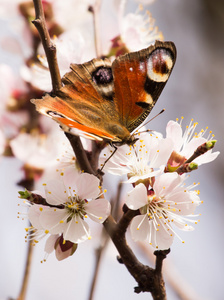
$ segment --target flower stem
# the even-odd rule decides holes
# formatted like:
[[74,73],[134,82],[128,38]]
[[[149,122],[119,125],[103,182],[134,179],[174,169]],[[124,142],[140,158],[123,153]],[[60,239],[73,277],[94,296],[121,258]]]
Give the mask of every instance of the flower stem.
[[19,296],[18,296],[17,300],[25,300],[26,295],[28,286],[28,281],[29,281],[31,265],[33,254],[33,248],[32,241],[28,241],[28,245],[26,261],[26,265],[23,278],[22,285]]
[[100,16],[101,0],[96,0],[94,5],[89,7],[89,11],[92,12],[93,16],[94,30],[95,46],[96,56],[97,58],[101,57],[102,53],[101,45],[100,30]]

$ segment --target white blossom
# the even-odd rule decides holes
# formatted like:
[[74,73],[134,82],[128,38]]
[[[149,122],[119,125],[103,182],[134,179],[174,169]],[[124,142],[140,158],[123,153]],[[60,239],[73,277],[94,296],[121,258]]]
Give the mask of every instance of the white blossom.
[[172,227],[171,224],[173,224],[183,231],[190,231],[194,229],[193,227],[187,224],[187,222],[193,222],[197,223],[198,221],[191,220],[190,216],[194,213],[195,209],[201,202],[198,195],[198,191],[191,191],[191,188],[195,185],[188,187],[184,186],[183,183],[185,177],[181,176],[176,173],[164,173],[156,178],[153,187],[153,189],[148,191],[145,185],[141,183],[136,186],[132,191],[127,194],[126,204],[131,209],[135,210],[140,209],[140,215],[135,216],[132,221],[130,227],[132,238],[136,241],[146,241],[155,248],[162,250],[167,249],[171,246],[175,235],[177,234]]
[[[147,133],[139,136],[139,138],[133,146],[124,145],[118,148],[114,155],[108,161],[105,166],[105,170],[112,174],[120,175],[127,174],[129,178],[127,182],[133,183],[139,180],[150,178],[162,173],[173,148],[173,142],[169,139],[164,139],[157,135]],[[102,165],[106,158],[110,155],[113,150],[108,153],[108,149],[102,152],[105,158],[100,160],[101,164]]]
[[163,40],[163,34],[159,31],[157,26],[155,26],[155,20],[149,11],[143,12],[142,6],[139,6],[139,9],[134,13],[129,13],[125,15],[124,11],[125,11],[125,1],[121,1],[119,12],[119,22],[121,39],[125,44],[127,48],[131,51],[138,51],[142,49],[147,47],[155,42],[155,40]]
[[[208,131],[202,129],[199,133],[195,131],[198,123],[191,120],[190,124],[186,128],[184,132],[180,123],[171,120],[168,123],[166,129],[166,137],[172,140],[174,146],[173,151],[168,163],[168,168],[170,164],[170,166],[175,168],[176,167],[192,156],[194,152],[198,147],[206,142],[213,137],[210,132],[206,139],[204,134]],[[196,159],[193,161],[199,165],[210,162],[217,158],[220,152],[212,152],[212,149],[196,158]]]
[[85,173],[81,174],[77,173],[73,173],[61,180],[50,180],[45,186],[46,202],[52,206],[34,204],[29,208],[28,217],[33,227],[43,233],[52,235],[63,234],[64,241],[69,241],[73,243],[79,243],[91,238],[89,226],[85,220],[89,217],[92,220],[99,223],[103,223],[110,213],[110,204],[105,198],[97,198],[100,196],[99,179],[92,175]]

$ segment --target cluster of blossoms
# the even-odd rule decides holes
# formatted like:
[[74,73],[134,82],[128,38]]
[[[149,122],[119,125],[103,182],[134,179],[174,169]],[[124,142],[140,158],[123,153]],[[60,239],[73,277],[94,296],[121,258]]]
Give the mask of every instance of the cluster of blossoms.
[[[89,217],[92,220],[99,223],[103,223],[110,213],[110,203],[105,199],[101,197],[102,195],[99,179],[96,177],[86,173],[70,172],[67,174],[61,174],[61,180],[54,179],[44,184],[46,203],[40,196],[37,202],[37,193],[33,198],[32,194],[25,192],[26,196],[29,200],[29,202],[25,202],[30,206],[28,213],[28,217],[33,227],[26,228],[27,232],[31,230],[34,233],[29,235],[29,239],[33,235],[34,243],[37,242],[48,234],[50,235],[46,243],[45,249],[46,253],[52,253],[56,244],[56,255],[59,260],[63,259],[66,256],[74,253],[74,243],[76,250],[77,244],[91,238],[88,223],[84,220]],[[63,247],[66,247],[67,254],[62,251]],[[23,198],[25,193],[20,193]]]
[[[196,207],[202,203],[199,197],[199,192],[196,188],[198,184],[188,186],[184,183],[188,177],[186,173],[196,168],[201,164],[211,162],[218,156],[219,152],[212,152],[215,141],[210,141],[204,137],[206,131],[194,132],[198,123],[191,122],[184,132],[180,124],[176,121],[170,121],[167,125],[165,139],[161,134],[154,132],[137,134],[139,138],[133,146],[122,145],[104,166],[104,171],[116,175],[127,175],[126,183],[132,184],[133,189],[127,193],[125,203],[129,209],[139,211],[130,224],[130,230],[133,240],[147,242],[155,248],[161,250],[168,249],[171,245],[175,235],[181,239],[173,227],[174,224],[178,229],[191,232],[194,228],[189,223],[198,223],[198,215],[194,214]],[[76,249],[78,243],[90,239],[89,225],[84,221],[87,217],[99,223],[103,223],[110,214],[110,205],[108,201],[100,197],[102,194],[99,190],[99,181],[97,177],[84,173],[80,174],[74,161],[67,154],[68,164],[63,163],[65,173],[60,180],[52,180],[45,185],[45,193],[41,202],[36,200],[37,194],[21,194],[22,198],[30,199],[27,203],[30,207],[28,213],[28,217],[32,225],[29,230],[34,231],[34,241],[38,241],[46,235],[50,235],[46,243],[45,251],[50,254],[55,248],[57,258],[62,259],[74,253],[74,244]],[[102,166],[112,150],[109,146],[102,151],[100,162]],[[195,158],[193,162],[185,165],[188,159],[197,151],[202,151],[203,147],[203,152]],[[88,199],[93,199],[89,203]]]
[[[18,4],[15,10],[5,2],[4,11],[0,10],[0,14],[8,16],[11,10],[13,19],[19,12],[20,24],[17,28],[17,34],[22,36],[22,44],[15,40],[2,40],[1,44],[6,51],[9,45],[13,45],[24,58],[24,63],[19,70],[20,76],[16,77],[8,65],[0,65],[0,73],[3,79],[0,84],[2,93],[0,120],[0,154],[14,156],[23,162],[24,177],[20,184],[29,190],[19,193],[28,207],[27,216],[32,226],[27,229],[27,238],[37,242],[48,235],[45,250],[49,255],[54,249],[58,260],[64,259],[75,252],[78,244],[91,238],[89,224],[85,220],[90,219],[98,223],[103,223],[111,213],[110,203],[104,198],[100,181],[96,176],[81,172],[79,165],[70,147],[65,156],[55,165],[56,157],[70,146],[62,132],[55,123],[38,114],[30,102],[30,98],[41,98],[43,92],[51,91],[51,85],[47,62],[41,49],[37,31],[30,23],[30,19],[34,19],[34,11],[31,1],[14,1]],[[220,153],[211,151],[215,143],[210,136],[205,137],[205,132],[195,133],[196,123],[191,122],[184,132],[179,122],[169,121],[165,138],[157,132],[141,133],[133,146],[122,145],[105,164],[103,171],[116,175],[126,175],[125,183],[130,185],[134,188],[128,192],[124,201],[129,209],[138,211],[130,225],[131,236],[136,241],[144,241],[159,249],[169,248],[176,233],[171,224],[185,231],[194,230],[188,223],[199,221],[193,215],[196,208],[200,203],[199,193],[196,189],[197,184],[186,186],[187,173],[202,164],[213,161]],[[61,1],[50,1],[43,1],[47,26],[57,48],[57,58],[61,76],[68,72],[70,63],[82,63],[95,57],[93,33],[89,29],[92,25],[92,15],[88,8],[94,1],[87,0],[78,2],[71,0],[66,5]],[[144,13],[141,6],[135,13],[125,14],[125,0],[115,1],[118,17],[119,31],[110,36],[110,40],[106,41],[107,49],[103,49],[106,57],[115,57],[128,52],[142,49],[163,38],[162,33],[154,25],[155,21],[149,12]],[[101,152],[99,170],[114,149],[108,146]],[[41,178],[44,183],[45,193],[27,191],[34,189]],[[85,142],[85,150],[90,154],[92,144]],[[146,5],[153,0],[140,1]],[[72,10],[74,14],[70,15],[66,9]]]
[[[133,210],[139,210],[139,215],[133,218],[130,228],[132,238],[136,241],[146,241],[155,248],[163,250],[169,248],[173,241],[174,236],[177,235],[171,225],[172,224],[182,230],[189,231],[195,229],[186,223],[197,223],[198,221],[194,212],[197,206],[201,204],[198,191],[195,183],[187,187],[184,182],[188,177],[186,173],[196,169],[199,165],[213,161],[220,153],[211,151],[216,141],[209,141],[211,132],[206,139],[204,136],[206,131],[202,130],[198,133],[195,132],[197,124],[192,121],[183,133],[182,125],[175,121],[169,121],[166,128],[166,138],[163,138],[161,134],[155,133],[150,133],[141,134],[135,145],[130,147],[126,145],[119,148],[106,165],[105,168],[109,173],[120,175],[126,174],[128,178],[127,182],[133,184],[133,189],[127,194],[126,201],[126,205]],[[188,159],[193,158],[193,153],[197,153],[197,157],[189,164]],[[110,154],[111,148],[104,151],[105,158]]]

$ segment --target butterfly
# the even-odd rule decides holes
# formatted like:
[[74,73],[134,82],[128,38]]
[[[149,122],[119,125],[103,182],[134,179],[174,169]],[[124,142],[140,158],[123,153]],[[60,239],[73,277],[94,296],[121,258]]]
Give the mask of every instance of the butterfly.
[[176,48],[173,42],[168,42],[156,41],[154,45],[142,50],[126,54],[118,57],[112,62],[108,59],[94,59],[88,62],[81,64],[70,64],[71,71],[65,74],[62,79],[63,87],[54,95],[50,93],[45,95],[42,99],[36,99],[30,100],[36,105],[36,109],[41,113],[50,117],[59,123],[64,131],[96,140],[104,140],[110,142],[115,145],[120,145],[125,144],[132,145],[136,140],[131,133],[144,121],[153,108],[165,85],[170,75],[175,63],[176,57]]

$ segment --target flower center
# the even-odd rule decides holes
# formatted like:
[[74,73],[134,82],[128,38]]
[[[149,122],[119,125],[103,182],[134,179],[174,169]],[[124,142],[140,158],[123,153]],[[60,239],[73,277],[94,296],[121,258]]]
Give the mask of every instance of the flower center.
[[82,218],[86,215],[85,206],[85,205],[87,202],[87,200],[80,199],[77,197],[72,197],[72,200],[70,202],[66,202],[65,204],[65,208],[67,211],[69,215],[69,217],[67,220],[68,223],[75,215],[77,215]]

